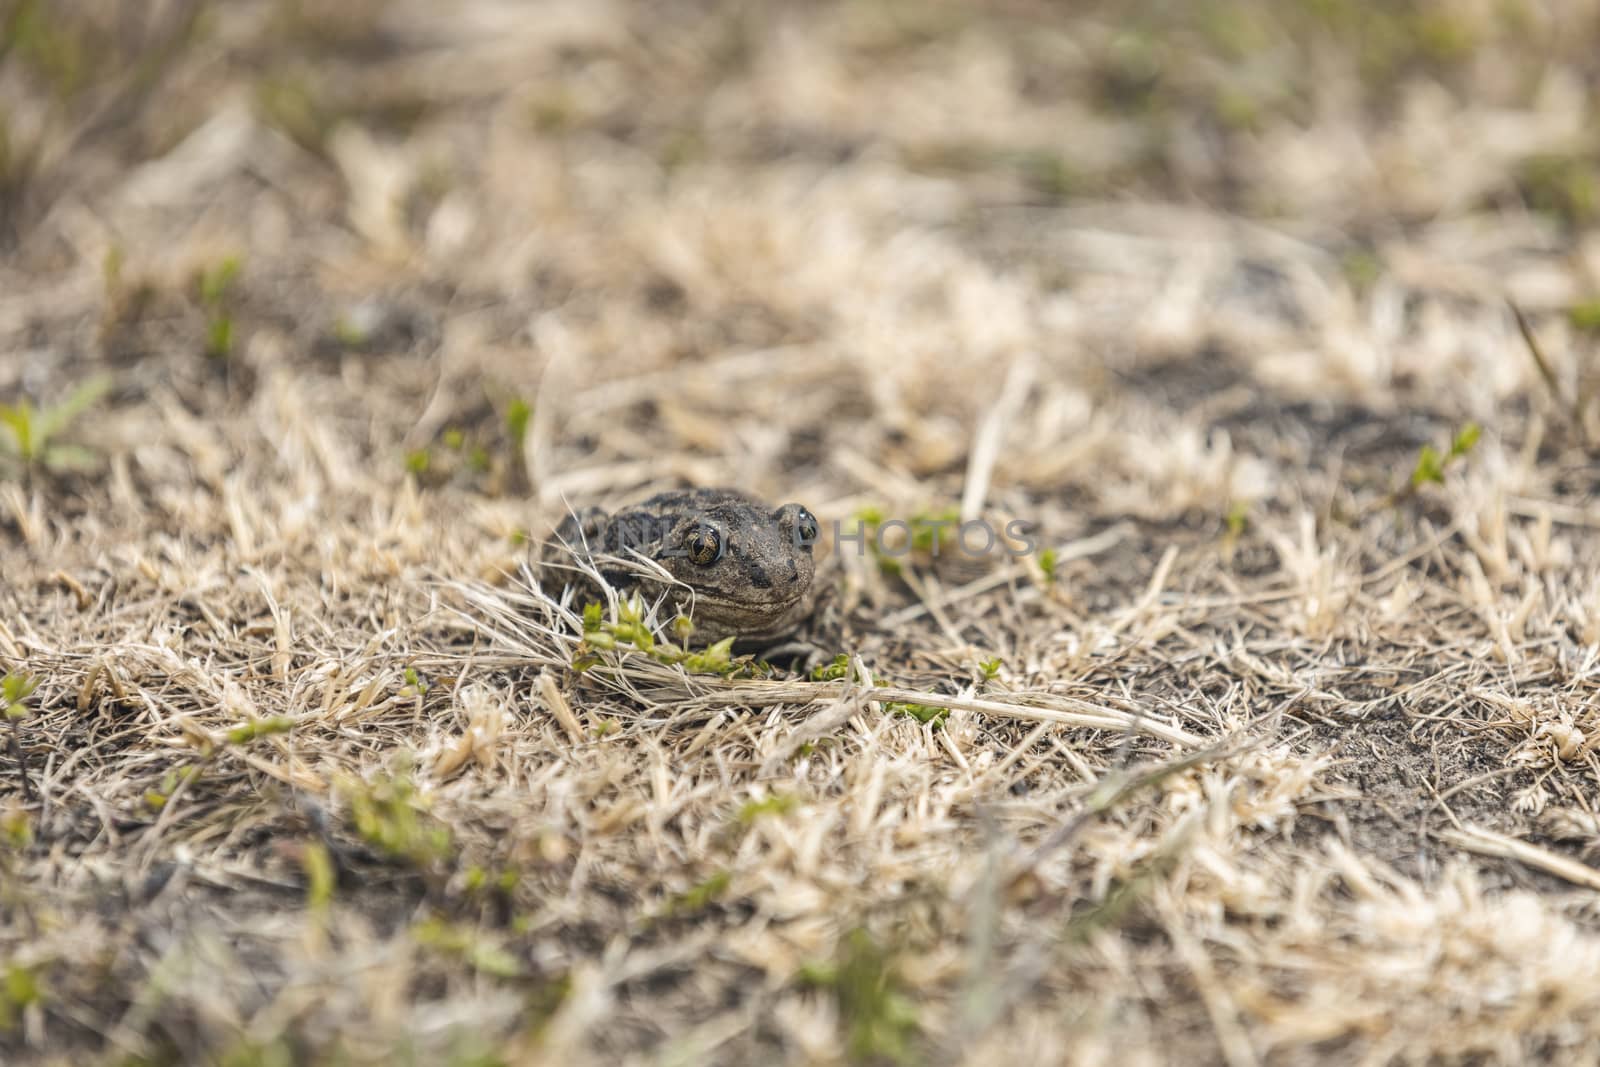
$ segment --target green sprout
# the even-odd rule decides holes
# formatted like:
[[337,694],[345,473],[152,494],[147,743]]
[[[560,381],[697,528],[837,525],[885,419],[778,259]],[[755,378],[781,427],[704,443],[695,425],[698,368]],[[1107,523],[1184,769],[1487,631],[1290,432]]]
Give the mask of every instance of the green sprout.
[[0,976],[0,1033],[8,1033],[15,1030],[25,1009],[43,999],[43,992],[36,973],[32,968],[18,964],[9,964]]
[[326,155],[326,139],[337,119],[332,109],[317,89],[304,78],[290,77],[262,81],[255,88],[255,105],[262,118],[312,154]]
[[474,865],[467,870],[463,882],[464,889],[470,893],[481,893],[487,891],[506,893],[512,892],[520,882],[519,873],[513,869],[502,870],[497,874],[478,865]]
[[520,453],[523,447],[533,411],[532,406],[524,399],[514,398],[508,407],[505,417],[506,430],[513,451]]
[[958,508],[952,507],[936,512],[919,512],[913,516],[911,523],[913,531],[911,543],[913,549],[928,552],[936,556],[956,537],[961,514]]
[[233,319],[225,314],[212,319],[207,329],[206,355],[216,359],[226,359],[233,351]]
[[1012,162],[1017,173],[1032,189],[1053,202],[1068,199],[1081,185],[1080,179],[1066,159],[1058,153],[1045,149],[1033,149],[1016,153]]
[[1431,445],[1424,445],[1420,451],[1409,481],[1409,487],[1413,492],[1426,484],[1433,483],[1442,484],[1448,467],[1469,454],[1477,443],[1481,435],[1481,428],[1475,423],[1469,423],[1454,436],[1448,452],[1442,454]]
[[332,326],[332,333],[335,340],[344,347],[354,349],[362,347],[368,342],[370,335],[368,329],[358,321],[352,318],[342,315],[336,318]]
[[1576,330],[1589,334],[1600,333],[1600,297],[1582,302],[1571,307],[1568,311],[1569,321]]
[[463,924],[449,923],[436,916],[412,926],[411,934],[418,944],[461,959],[474,969],[485,974],[502,978],[517,978],[523,975],[523,968],[514,956],[494,939]]
[[1058,564],[1058,553],[1055,547],[1046,547],[1039,553],[1038,564],[1044,581],[1048,584],[1052,584],[1056,579],[1056,572]]
[[1530,206],[1535,210],[1572,225],[1586,224],[1600,216],[1600,179],[1593,160],[1580,156],[1555,154],[1529,157],[1521,166],[1518,176],[1519,183]]
[[26,810],[13,809],[0,816],[0,841],[10,849],[19,851],[27,848],[33,842],[33,831],[31,817]]
[[731,874],[726,870],[718,870],[688,889],[670,898],[653,917],[657,919],[688,915],[704,911],[725,894],[731,882]]
[[26,703],[38,687],[38,680],[31,675],[20,673],[8,673],[0,682],[0,703],[7,719],[15,722],[27,717],[29,713]]
[[1347,282],[1359,293],[1369,292],[1382,275],[1384,267],[1382,261],[1370,248],[1358,247],[1349,251],[1341,258],[1339,266]]
[[919,1029],[915,1006],[903,991],[903,983],[892,954],[878,945],[866,930],[857,928],[844,938],[832,960],[803,966],[798,977],[802,985],[830,991],[836,1002],[850,1060],[859,1063],[887,1061],[903,1063],[912,1057],[912,1043]]
[[575,105],[569,96],[561,95],[546,95],[534,100],[529,109],[529,116],[535,130],[542,133],[560,133],[570,128],[579,116]]
[[180,787],[185,787],[200,779],[204,772],[202,765],[190,765],[181,770],[170,767],[163,775],[157,788],[145,791],[141,799],[153,811],[161,811],[178,791]]
[[212,309],[221,305],[239,276],[242,265],[238,256],[228,256],[215,265],[202,270],[198,282],[198,288],[201,305]]
[[1236,540],[1244,534],[1248,527],[1250,511],[1249,505],[1241,501],[1237,501],[1230,506],[1225,518],[1226,530],[1229,538]]
[[0,23],[0,42],[7,50],[14,49],[21,60],[45,79],[60,102],[72,101],[90,82],[90,74],[98,58],[89,35],[53,14],[50,5],[38,0],[22,0]]
[[273,716],[263,719],[257,719],[244,723],[229,730],[226,736],[229,744],[244,745],[261,737],[290,732],[294,725],[294,720],[286,716]]
[[425,696],[431,686],[419,673],[414,667],[408,666],[403,671],[404,688],[401,695],[412,696]]
[[431,816],[406,774],[402,772],[372,783],[351,783],[344,788],[356,832],[366,843],[391,859],[419,868],[428,867],[448,856],[452,847],[451,831]]
[[0,471],[8,462],[26,472],[41,467],[51,471],[80,470],[93,465],[94,455],[83,447],[56,441],[57,437],[81,415],[110,391],[111,382],[108,376],[97,376],[80,385],[58,404],[36,409],[24,398],[13,405],[0,404]]
[[427,486],[449,483],[466,483],[495,495],[526,491],[528,484],[524,447],[534,408],[525,400],[512,398],[499,425],[453,424],[442,427],[433,438],[404,454],[405,468]]
[[205,352],[212,359],[226,359],[232,354],[235,341],[233,320],[227,309],[230,293],[241,271],[241,260],[236,256],[228,256],[217,264],[202,271],[198,281],[199,302],[208,317]]
[[889,702],[885,706],[890,713],[910,717],[924,724],[942,725],[948,717],[949,712],[947,708],[907,702]]
[[844,679],[850,673],[850,666],[848,654],[839,652],[830,663],[814,667],[810,673],[810,680],[815,681],[832,681]]
[[307,879],[306,900],[308,909],[317,913],[326,913],[332,901],[337,883],[337,873],[328,849],[321,841],[315,841],[308,844],[301,853],[301,861]]
[[32,800],[32,786],[26,770],[21,740],[21,721],[30,714],[26,703],[38,686],[38,681],[30,675],[18,673],[8,673],[0,682],[0,708],[10,725],[12,754],[22,781],[24,800]]
[[[631,647],[666,665],[680,665],[690,673],[731,676],[737,673],[750,673],[758,669],[748,656],[734,657],[731,650],[737,636],[728,637],[697,651],[690,651],[669,642],[658,642],[643,617],[643,608],[637,597],[618,604],[617,621],[606,621],[602,606],[595,602],[588,603],[583,610],[584,646],[574,663],[575,670],[584,671],[600,662],[593,652]],[[682,637],[692,630],[692,622],[686,630],[676,618],[672,626]]]
[[737,820],[741,825],[748,826],[764,816],[771,815],[781,816],[795,810],[799,805],[799,800],[791,794],[775,793],[761,799],[748,801],[739,809]]

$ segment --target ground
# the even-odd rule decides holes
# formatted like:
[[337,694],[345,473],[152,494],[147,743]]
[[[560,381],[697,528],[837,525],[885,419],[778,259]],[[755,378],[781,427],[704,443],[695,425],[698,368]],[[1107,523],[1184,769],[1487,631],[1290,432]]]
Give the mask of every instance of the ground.
[[[1592,1063],[1600,1036],[1600,314],[1599,3],[1536,2],[839,3],[175,0],[139,6],[11,0],[0,27],[0,703],[0,1058],[7,1063]],[[642,606],[565,604],[524,567],[568,507],[613,506],[681,485],[730,485],[811,508],[825,527],[824,603],[802,638],[781,650],[678,649],[673,623]],[[926,519],[1019,524],[1036,551],[968,559]],[[911,546],[863,547],[896,519],[923,521]]]

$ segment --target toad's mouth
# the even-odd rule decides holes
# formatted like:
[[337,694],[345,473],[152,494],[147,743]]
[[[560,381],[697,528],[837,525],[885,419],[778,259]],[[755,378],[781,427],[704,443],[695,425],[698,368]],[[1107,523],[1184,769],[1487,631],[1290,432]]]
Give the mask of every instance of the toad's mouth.
[[695,615],[718,618],[748,618],[752,616],[778,616],[794,608],[804,600],[804,589],[788,596],[759,598],[746,595],[733,596],[693,589],[691,593],[684,593],[683,597],[686,607],[690,607]]

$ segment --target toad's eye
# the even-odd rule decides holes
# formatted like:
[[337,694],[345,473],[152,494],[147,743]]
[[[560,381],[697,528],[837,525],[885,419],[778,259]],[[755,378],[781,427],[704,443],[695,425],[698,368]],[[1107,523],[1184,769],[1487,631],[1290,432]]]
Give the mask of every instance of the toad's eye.
[[781,535],[794,548],[810,552],[819,537],[819,524],[816,518],[803,506],[797,503],[787,503],[772,513],[771,517]]
[[819,528],[817,520],[809,511],[802,507],[798,511],[795,521],[795,530],[801,545],[809,546],[815,543],[819,535]]
[[705,525],[700,525],[690,529],[685,536],[684,543],[685,552],[693,563],[700,566],[707,566],[715,562],[721,557],[723,549],[722,538],[716,529]]

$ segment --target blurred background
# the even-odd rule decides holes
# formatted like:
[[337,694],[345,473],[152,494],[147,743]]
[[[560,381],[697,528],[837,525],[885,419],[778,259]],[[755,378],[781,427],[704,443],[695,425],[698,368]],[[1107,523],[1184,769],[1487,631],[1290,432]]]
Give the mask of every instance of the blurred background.
[[[89,433],[193,454],[205,444],[138,426],[151,410],[245,410],[265,391],[349,448],[342,473],[540,499],[625,493],[659,480],[724,480],[846,503],[855,492],[907,496],[911,480],[959,470],[975,422],[1009,366],[1038,386],[1005,462],[1015,478],[1050,487],[1103,460],[1085,491],[1129,507],[1178,509],[1267,491],[1231,460],[1166,473],[1131,455],[1117,435],[1194,438],[1201,455],[1223,447],[1209,429],[1307,401],[1418,407],[1486,420],[1509,396],[1560,408],[1594,433],[1592,334],[1600,328],[1600,153],[1591,106],[1600,59],[1600,6],[1583,0],[1343,0],[973,4],[856,0],[833,3],[208,0],[8,0],[0,26],[0,398],[49,405],[91,379],[123,414]],[[1509,295],[1531,316],[1552,384],[1529,357],[1506,308]],[[1217,403],[1186,426],[1167,417],[1202,395]]]

